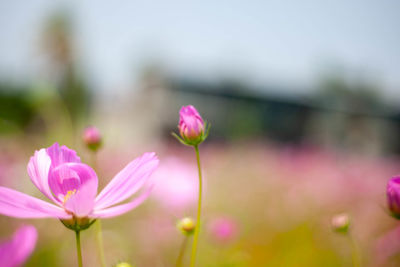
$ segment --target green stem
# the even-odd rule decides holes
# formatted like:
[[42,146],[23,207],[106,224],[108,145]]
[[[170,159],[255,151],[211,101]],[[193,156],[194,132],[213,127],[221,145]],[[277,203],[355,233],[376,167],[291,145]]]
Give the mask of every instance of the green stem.
[[354,267],[360,267],[361,265],[361,260],[360,258],[359,249],[355,240],[351,233],[349,232],[347,235],[348,237],[352,252],[352,262]]
[[90,159],[92,167],[96,172],[98,171],[97,168],[97,153],[93,151],[90,151]]
[[202,175],[201,171],[200,158],[198,146],[196,146],[198,145],[194,146],[196,154],[198,168],[199,184],[198,204],[197,217],[196,224],[193,241],[191,255],[190,267],[194,267],[196,262],[196,257],[198,241],[199,234],[200,228],[201,205],[202,197]]
[[186,234],[185,236],[181,246],[179,254],[177,259],[176,266],[177,267],[181,267],[182,265],[183,258],[185,253],[188,239],[188,237]]
[[[102,267],[106,267],[106,263],[104,251],[103,241],[102,228],[100,219],[98,219],[95,226],[96,230],[96,235],[97,247],[100,260],[100,263]],[[97,153],[93,151],[91,151],[91,161],[92,167],[97,173]]]
[[102,267],[106,267],[105,255],[104,254],[103,243],[102,228],[100,219],[98,219],[96,223],[96,236],[100,261]]
[[80,231],[75,231],[76,235],[76,240],[77,254],[78,262],[78,266],[81,267],[83,266],[82,261],[81,247],[80,240]]

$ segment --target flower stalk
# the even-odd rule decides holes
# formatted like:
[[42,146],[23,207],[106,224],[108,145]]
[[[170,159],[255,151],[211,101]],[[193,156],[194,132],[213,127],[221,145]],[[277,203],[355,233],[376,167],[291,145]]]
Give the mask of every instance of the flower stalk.
[[[106,261],[104,251],[103,239],[102,228],[101,220],[99,219],[98,219],[95,226],[96,236],[97,246],[99,257],[101,267],[106,267]],[[90,154],[91,154],[91,163],[94,170],[98,172],[97,165],[97,150],[92,150]],[[90,146],[87,147],[90,149]]]
[[195,149],[197,162],[198,170],[199,184],[198,203],[197,216],[196,220],[196,224],[193,241],[191,255],[190,267],[194,267],[195,266],[197,251],[198,241],[200,229],[201,210],[202,198],[202,174],[201,169],[200,156],[199,152],[198,145],[193,146]]
[[106,263],[104,251],[103,241],[102,228],[101,224],[101,220],[97,220],[96,225],[96,237],[98,248],[100,263],[102,267],[106,267]]
[[80,241],[80,230],[77,230],[75,231],[76,235],[76,243],[77,251],[78,265],[79,267],[83,267],[82,260],[81,246]]
[[353,267],[360,267],[361,265],[361,261],[359,251],[359,249],[355,240],[353,236],[349,231],[347,234],[347,236],[351,247],[352,259]]
[[186,217],[182,219],[177,223],[177,229],[184,235],[184,239],[180,248],[179,254],[176,263],[176,267],[181,267],[183,262],[183,258],[185,253],[189,237],[193,234],[196,227],[194,222],[190,217]]
[[176,267],[182,267],[183,260],[187,245],[189,236],[185,234],[184,239],[180,248],[180,249],[176,264]]
[[337,215],[332,218],[331,225],[333,230],[337,233],[345,235],[349,243],[351,249],[352,261],[353,267],[360,267],[361,265],[361,260],[358,246],[351,232],[351,222],[349,217],[347,213],[343,213]]

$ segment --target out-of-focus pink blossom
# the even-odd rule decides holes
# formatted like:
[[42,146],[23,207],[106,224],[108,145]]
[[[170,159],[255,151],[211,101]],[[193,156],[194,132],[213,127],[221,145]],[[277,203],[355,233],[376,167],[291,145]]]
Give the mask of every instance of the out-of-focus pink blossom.
[[342,213],[334,216],[331,221],[331,225],[334,231],[342,233],[347,233],[350,225],[350,220],[348,215],[344,213]]
[[389,209],[394,217],[400,219],[400,176],[396,176],[389,180],[388,184],[387,185],[387,200]]
[[20,266],[26,261],[33,251],[35,247],[37,239],[37,232],[34,226],[22,226],[15,232],[11,240],[5,242],[0,244],[0,265],[3,267],[15,267]]
[[375,257],[374,258],[375,263],[370,266],[389,266],[386,264],[389,259],[398,253],[400,245],[400,227],[396,227],[398,228],[393,229],[386,233],[377,240],[375,244],[374,253]]
[[238,231],[238,227],[236,222],[233,219],[225,217],[221,217],[215,219],[210,222],[209,226],[209,230],[213,238],[218,241],[224,243],[232,241],[237,235]]
[[173,157],[163,160],[159,168],[153,173],[152,179],[155,185],[153,196],[163,205],[168,209],[177,210],[179,211],[184,209],[194,203],[197,198],[197,174],[195,166]]
[[198,112],[191,104],[187,106],[183,106],[180,111],[180,118],[178,127],[180,134],[184,141],[191,145],[198,144],[203,141],[204,132],[205,128],[203,119]]
[[96,174],[92,168],[81,162],[75,151],[56,143],[50,147],[37,151],[31,158],[27,169],[32,182],[54,205],[44,201],[5,187],[0,187],[0,213],[8,216],[22,218],[33,218],[56,217],[71,225],[82,224],[88,224],[91,218],[107,218],[122,214],[131,210],[143,202],[149,196],[150,188],[136,198],[127,203],[115,206],[117,204],[129,198],[141,188],[158,165],[158,159],[154,153],[147,153],[131,162],[111,180],[111,181],[97,196],[98,179]]
[[84,130],[83,135],[82,137],[84,142],[88,148],[95,151],[100,148],[101,144],[102,144],[102,140],[100,132],[97,128],[93,126],[89,126]]

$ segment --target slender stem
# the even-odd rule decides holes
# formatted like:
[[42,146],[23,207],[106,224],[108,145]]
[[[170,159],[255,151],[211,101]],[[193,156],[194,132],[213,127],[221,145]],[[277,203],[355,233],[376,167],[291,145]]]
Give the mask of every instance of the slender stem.
[[106,263],[103,246],[103,239],[102,230],[101,221],[99,218],[96,223],[96,236],[100,261],[102,267],[106,267]]
[[352,234],[349,232],[347,235],[348,237],[352,252],[352,262],[354,267],[359,267],[361,266],[361,262],[358,245],[357,244]]
[[82,261],[81,247],[80,240],[80,231],[75,231],[76,235],[76,240],[77,254],[78,262],[78,266],[81,267],[83,266]]
[[97,153],[94,151],[90,151],[90,159],[92,168],[97,172],[98,171],[97,168]]
[[181,267],[182,265],[183,258],[186,250],[187,245],[188,237],[189,236],[185,235],[184,239],[180,248],[179,254],[177,259],[176,266],[177,267]]
[[[97,247],[100,260],[100,263],[102,267],[106,267],[106,262],[105,258],[103,242],[102,227],[100,219],[98,219],[96,223],[95,230],[96,228],[96,235]],[[97,167],[97,154],[95,151],[91,151],[91,164],[93,169],[97,172],[98,172]]]
[[196,262],[196,257],[198,241],[199,234],[200,228],[201,205],[202,197],[202,175],[201,171],[200,158],[198,146],[196,146],[198,145],[194,146],[196,154],[198,168],[199,184],[198,204],[197,217],[194,235],[192,247],[191,256],[190,267],[194,267]]

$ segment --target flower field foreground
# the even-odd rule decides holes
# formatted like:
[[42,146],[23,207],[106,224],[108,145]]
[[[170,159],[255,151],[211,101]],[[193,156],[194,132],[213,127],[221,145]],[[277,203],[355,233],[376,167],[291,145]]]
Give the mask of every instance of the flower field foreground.
[[[351,217],[351,229],[359,248],[362,265],[392,266],[397,263],[396,253],[400,250],[400,244],[397,240],[396,221],[388,215],[385,196],[386,183],[393,174],[400,173],[400,162],[392,157],[387,159],[347,155],[335,152],[305,148],[285,147],[255,143],[244,143],[240,145],[205,145],[201,147],[204,170],[204,197],[201,234],[199,240],[197,264],[202,266],[350,266],[352,261],[347,239],[333,232],[330,226],[332,215],[345,212]],[[191,194],[197,191],[195,163],[192,154],[187,148],[177,145],[164,145],[159,148],[161,165],[164,170],[163,161],[172,155],[180,160],[166,160],[166,165],[173,164],[173,175],[179,178],[180,164],[184,175],[180,178],[183,182],[186,174],[188,182],[178,190],[157,188],[144,204],[133,212],[103,222],[104,249],[109,265],[124,261],[140,266],[170,266],[174,264],[184,237],[176,228],[177,221],[187,215],[196,214],[195,198],[186,197],[185,190]],[[56,220],[28,220],[38,228],[39,240],[36,249],[25,266],[76,266],[74,239]],[[126,164],[140,148],[105,149],[99,156],[97,173],[101,173],[100,177],[110,177]],[[27,160],[21,157],[11,166],[20,171],[18,176],[3,178],[2,183],[29,194],[40,197],[40,193],[26,183],[27,176],[22,167]],[[91,227],[82,233],[82,250],[84,254],[84,265],[91,266],[99,264],[96,250],[95,231]],[[16,219],[0,216],[1,235],[6,237],[22,222]],[[22,147],[18,148],[13,144],[7,155],[13,158],[13,150],[17,154],[29,154]],[[186,253],[184,260],[188,262],[190,253]],[[158,181],[161,177],[155,177],[154,182]]]

